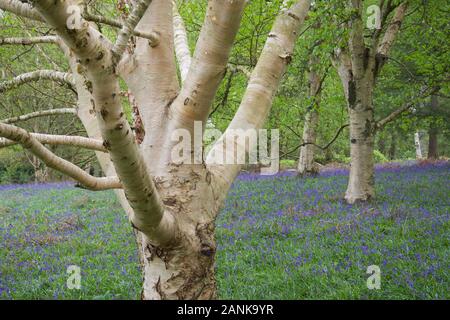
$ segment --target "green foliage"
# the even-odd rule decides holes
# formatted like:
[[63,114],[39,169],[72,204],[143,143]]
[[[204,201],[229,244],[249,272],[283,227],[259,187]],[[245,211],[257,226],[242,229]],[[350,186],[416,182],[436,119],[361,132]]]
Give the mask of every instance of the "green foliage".
[[347,156],[339,154],[335,154],[337,155],[334,155],[334,160],[339,163],[348,164],[350,164],[351,158]]
[[294,169],[296,168],[296,164],[297,164],[295,160],[294,160],[285,159],[280,161],[280,168],[281,170]]
[[33,179],[34,170],[30,163],[25,159],[23,152],[20,148],[11,148],[7,149],[0,149],[0,184],[19,183],[24,183],[28,182]]
[[385,163],[389,161],[386,157],[386,156],[381,153],[380,151],[375,149],[374,152],[374,159],[375,163]]

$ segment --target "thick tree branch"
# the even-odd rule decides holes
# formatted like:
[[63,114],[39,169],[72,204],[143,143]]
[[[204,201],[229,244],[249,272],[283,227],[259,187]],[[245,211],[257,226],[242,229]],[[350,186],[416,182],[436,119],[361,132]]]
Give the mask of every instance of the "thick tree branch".
[[349,93],[350,88],[349,86],[352,80],[353,75],[352,74],[352,63],[350,55],[347,51],[340,49],[336,49],[331,59],[333,65],[336,69],[341,80],[342,86],[343,84],[344,94],[347,100],[348,100],[350,92]]
[[[403,21],[405,17],[408,6],[408,2],[403,2],[398,6],[392,19],[387,29],[380,44],[378,38],[374,39],[373,48],[376,53],[375,57],[376,61],[375,68],[375,74],[378,75],[388,59],[389,59],[389,53],[398,34],[400,30]],[[392,10],[392,6],[390,9]]]
[[[35,133],[30,133],[31,136],[42,144],[53,145],[63,145],[83,148],[96,151],[104,152],[106,153],[107,151],[101,140],[94,139],[78,136],[54,135]],[[11,140],[2,138],[4,139],[0,139],[0,148],[15,145],[19,142]]]
[[349,46],[351,54],[351,62],[353,74],[356,79],[363,79],[365,72],[365,61],[366,49],[364,41],[364,37],[363,16],[362,18],[363,10],[363,4],[361,0],[350,0],[351,4],[351,7],[354,11],[350,23],[351,27],[350,32]]
[[88,189],[98,191],[98,190],[117,189],[122,187],[118,177],[109,177],[97,178],[90,175],[80,168],[70,162],[59,157],[54,154],[46,148],[35,138],[23,129],[11,125],[0,123],[0,136],[18,143],[45,163],[48,167],[53,168],[79,182],[83,186]]
[[55,30],[77,57],[81,65],[86,69],[87,85],[90,89],[93,106],[105,146],[108,150],[116,172],[122,183],[124,191],[130,205],[133,209],[134,215],[130,218],[135,227],[144,233],[153,243],[163,245],[171,245],[176,235],[176,227],[173,216],[168,212],[164,212],[164,207],[135,140],[121,104],[119,83],[116,71],[117,64],[110,49],[110,43],[96,30],[85,21],[81,21],[80,28],[71,30],[66,27],[66,22],[69,17],[67,2],[57,2],[50,0],[35,1],[36,9]]
[[246,148],[247,144],[239,145],[229,142],[223,149],[223,145],[230,130],[236,130],[261,129],[265,123],[271,107],[273,98],[277,90],[282,77],[286,70],[287,66],[292,59],[292,55],[294,51],[295,43],[298,38],[301,27],[306,18],[311,4],[311,0],[298,0],[287,10],[282,10],[276,19],[256,66],[252,73],[248,86],[243,98],[240,106],[235,116],[226,131],[209,153],[206,161],[209,169],[223,189],[227,190],[238,173],[241,167],[240,165],[231,165],[215,164],[213,157],[217,159],[221,155],[234,154],[235,148]]
[[230,0],[218,0],[209,2],[204,25],[203,25],[189,71],[180,93],[172,105],[170,111],[176,128],[180,128],[193,129],[194,121],[200,121],[206,123],[214,97],[225,74],[229,57],[234,40],[239,28],[245,3],[245,0],[228,1]]
[[394,16],[384,35],[382,42],[379,44],[378,48],[377,53],[382,56],[388,56],[390,50],[400,29],[406,13],[408,6],[408,2],[404,2],[399,5],[395,12]]
[[[157,30],[160,37],[160,42],[158,46],[152,48],[145,39],[137,38],[133,54],[131,58],[132,63],[128,64],[121,73],[134,97],[143,123],[145,134],[144,140],[141,146],[143,152],[162,154],[163,145],[165,140],[165,131],[169,120],[167,116],[168,107],[179,93],[179,80],[177,76],[177,68],[174,56],[174,46],[172,12],[172,0],[154,0],[136,28],[140,30]],[[155,164],[154,157],[146,157],[147,166],[155,175],[157,170]]]
[[19,75],[11,80],[0,83],[0,94],[6,91],[17,87],[24,84],[41,80],[49,80],[69,85],[73,88],[75,85],[72,75],[70,73],[66,73],[53,70],[39,70]]
[[374,32],[372,36],[373,45],[374,44],[376,48],[378,45],[379,39],[383,32],[383,26],[384,26],[389,15],[395,8],[396,7],[392,5],[392,0],[380,0],[378,6],[381,10],[381,19],[380,28],[377,28]]
[[0,9],[4,10],[5,11],[10,12],[18,16],[25,17],[34,20],[43,22],[44,21],[40,14],[35,10],[33,8],[30,4],[26,3],[16,0],[0,0]]
[[57,43],[59,37],[55,36],[41,36],[39,37],[33,37],[5,38],[0,38],[0,45],[31,45],[36,44]]
[[[132,11],[123,24],[122,28],[119,32],[118,37],[114,46],[112,50],[117,59],[118,59],[119,61],[128,45],[129,40],[133,34],[133,32],[147,9],[150,4],[153,0],[138,0],[134,5]],[[154,46],[157,44],[153,41],[152,44]]]
[[180,71],[181,77],[181,82],[183,83],[187,76],[192,60],[188,41],[187,34],[183,19],[178,11],[177,6],[175,2],[173,2],[173,19],[174,35],[174,39],[175,51]]
[[45,110],[38,111],[23,115],[6,119],[0,121],[1,122],[6,124],[10,124],[35,118],[56,115],[68,114],[77,115],[77,110],[74,108],[63,108],[59,109],[55,109]]

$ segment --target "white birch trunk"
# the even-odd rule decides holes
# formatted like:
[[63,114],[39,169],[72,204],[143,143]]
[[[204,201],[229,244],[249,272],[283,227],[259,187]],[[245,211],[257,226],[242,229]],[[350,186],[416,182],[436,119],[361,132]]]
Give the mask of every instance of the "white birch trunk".
[[416,159],[419,160],[423,159],[422,147],[420,139],[420,133],[418,132],[416,132],[414,136],[415,145],[416,155]]
[[301,175],[311,175],[316,174],[318,170],[315,164],[314,158],[316,149],[316,141],[317,133],[316,133],[319,120],[319,113],[318,109],[320,105],[321,78],[314,69],[315,65],[316,59],[311,59],[310,63],[309,80],[309,95],[313,102],[306,115],[304,124],[303,137],[302,136],[303,142],[307,144],[300,148],[300,154],[298,166],[298,173]]
[[319,118],[319,114],[317,110],[312,110],[307,113],[305,120],[303,135],[303,139],[304,143],[313,143],[301,147],[300,151],[300,155],[298,167],[298,173],[301,175],[312,175],[316,174],[318,170],[315,164],[314,157],[315,159],[315,151],[316,147],[312,144],[315,144],[317,135],[316,130],[318,124]]
[[348,3],[356,13],[349,22],[350,35],[348,49],[339,49],[335,51],[335,58],[333,62],[337,70],[342,82],[347,103],[350,123],[350,147],[351,163],[349,180],[345,198],[348,203],[371,200],[375,195],[374,182],[374,162],[373,158],[374,146],[374,139],[377,128],[377,124],[374,118],[373,92],[379,72],[384,64],[403,21],[408,6],[407,2],[401,3],[397,8],[391,22],[385,32],[382,40],[379,44],[380,32],[376,33],[372,40],[371,46],[367,46],[364,37],[363,8],[363,0],[353,0]]
[[354,203],[358,201],[366,201],[371,199],[375,196],[374,183],[374,162],[373,158],[374,146],[374,135],[372,130],[373,118],[373,110],[355,110],[349,109],[350,127],[350,154],[351,158],[350,171],[348,186],[346,191],[345,198],[349,203]]

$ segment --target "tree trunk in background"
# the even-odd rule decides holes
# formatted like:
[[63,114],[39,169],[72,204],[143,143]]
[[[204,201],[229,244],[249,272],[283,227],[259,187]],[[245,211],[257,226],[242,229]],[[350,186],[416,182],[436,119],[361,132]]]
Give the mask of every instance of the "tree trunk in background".
[[[307,144],[309,145],[302,146],[300,151],[300,155],[298,167],[298,173],[301,175],[313,175],[317,173],[317,169],[315,165],[314,159],[315,153],[315,146],[311,144]],[[319,119],[319,115],[317,110],[313,109],[307,113],[305,120],[304,126],[303,137],[303,143],[316,143],[316,130],[318,123]]]
[[[428,151],[428,159],[430,159],[434,160],[438,159],[438,129],[434,120],[432,118],[428,132],[429,136]],[[435,109],[437,109],[439,101],[437,95],[432,95],[431,100],[431,112],[435,111]]]
[[32,164],[34,171],[35,182],[38,183],[46,182],[48,179],[48,167],[41,163],[40,159],[35,156],[32,156],[30,162]]
[[334,155],[333,151],[331,147],[330,147],[325,150],[325,160],[328,162],[333,161],[334,157]]
[[[350,148],[351,162],[349,182],[345,196],[346,201],[351,204],[360,201],[367,201],[375,196],[374,181],[374,161],[373,157],[374,147],[374,140],[377,129],[377,124],[374,118],[373,91],[379,74],[384,64],[388,59],[390,50],[399,31],[408,7],[408,2],[402,2],[395,8],[395,12],[381,40],[382,28],[375,32],[370,43],[365,39],[364,2],[360,0],[349,1],[349,6],[354,12],[348,23],[349,29],[349,43],[348,48],[342,47],[335,49],[332,61],[337,70],[343,86],[348,107],[350,131]],[[395,7],[386,3],[384,9],[391,10]]]
[[390,160],[394,160],[396,158],[397,144],[397,140],[396,142],[397,136],[395,131],[392,131],[391,134],[391,142],[388,155]]
[[[374,73],[372,71],[375,64],[375,59],[370,59],[365,67],[363,61],[356,61],[352,62],[351,56],[341,51],[338,60],[333,61],[341,80],[343,86],[348,108],[350,129],[350,155],[351,159],[349,180],[347,189],[345,194],[345,198],[348,203],[354,203],[360,201],[366,201],[374,197],[375,193],[374,188],[374,162],[373,157],[375,138],[375,124],[373,104]],[[362,46],[363,42],[362,37],[359,41],[359,46]]]
[[350,136],[350,149],[351,163],[349,181],[345,197],[348,203],[354,203],[358,201],[366,201],[374,197],[375,193],[374,188],[374,161],[373,157],[374,147],[374,129],[373,131],[374,118],[372,102],[372,88],[368,86],[365,95],[360,96],[355,92],[357,97],[355,101],[351,100],[349,102]]
[[298,173],[301,175],[311,175],[316,174],[318,170],[315,165],[314,158],[316,148],[315,144],[317,135],[316,132],[319,119],[319,114],[318,109],[320,105],[320,99],[322,79],[314,68],[317,67],[318,62],[316,57],[312,57],[310,61],[308,77],[309,79],[309,95],[312,101],[311,105],[307,111],[304,124],[303,137],[303,143],[309,143],[301,147],[298,168]]
[[423,158],[422,148],[420,138],[420,133],[418,132],[416,132],[414,136],[415,147],[416,153],[416,159],[419,160]]
[[437,128],[434,127],[434,124],[431,124],[428,132],[429,136],[428,153],[428,159],[430,159],[434,160],[438,159],[438,132]]

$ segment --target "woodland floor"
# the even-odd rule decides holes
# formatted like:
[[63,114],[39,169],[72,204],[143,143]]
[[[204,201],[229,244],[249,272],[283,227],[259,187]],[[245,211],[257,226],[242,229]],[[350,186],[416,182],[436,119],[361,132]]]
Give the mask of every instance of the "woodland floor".
[[[434,164],[408,165],[388,164],[376,169],[377,200],[365,205],[348,205],[341,201],[348,177],[345,169],[329,169],[318,177],[301,179],[287,173],[274,177],[261,177],[254,174],[242,174],[234,184],[217,224],[217,274],[220,299],[450,299],[449,257],[450,223],[450,162],[442,162]],[[0,186],[0,299],[139,299],[141,279],[135,244],[131,229],[112,192],[94,193],[75,188],[69,183],[56,184]],[[79,265],[82,271],[81,290],[69,290],[66,286],[67,275],[66,270],[69,265]],[[381,290],[368,290],[366,269],[369,265],[378,265],[381,269]]]

